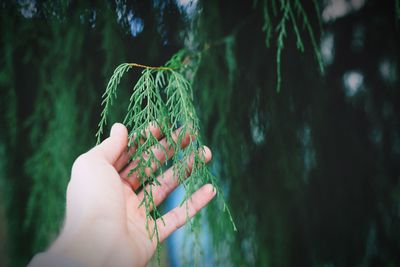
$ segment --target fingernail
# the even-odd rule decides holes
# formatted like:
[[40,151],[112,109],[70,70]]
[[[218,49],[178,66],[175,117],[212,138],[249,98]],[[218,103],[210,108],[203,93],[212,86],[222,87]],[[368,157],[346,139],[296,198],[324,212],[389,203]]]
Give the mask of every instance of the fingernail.
[[113,124],[113,125],[110,131],[110,136],[114,136],[120,134],[122,131],[122,124],[118,123],[117,123]]
[[214,195],[216,192],[215,186],[214,188],[211,184],[207,184],[205,190],[206,188],[206,192],[209,193],[213,192]]
[[204,156],[208,155],[206,154],[210,155],[210,160],[212,157],[212,153],[210,149],[206,146],[203,146],[204,152]]

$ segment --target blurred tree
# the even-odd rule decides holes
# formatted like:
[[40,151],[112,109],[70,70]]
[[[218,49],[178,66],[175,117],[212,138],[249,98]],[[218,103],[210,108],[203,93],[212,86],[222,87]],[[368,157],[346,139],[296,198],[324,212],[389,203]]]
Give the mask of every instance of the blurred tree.
[[[87,1],[0,1],[0,185],[2,204],[6,207],[7,263],[11,266],[24,266],[33,254],[45,248],[57,232],[62,221],[65,191],[73,159],[94,144],[96,127],[100,114],[100,97],[113,70],[120,62],[135,62],[161,66],[173,53],[184,47],[190,52],[187,75],[192,80],[198,109],[206,138],[214,154],[213,171],[222,179],[239,231],[232,234],[227,223],[209,208],[210,232],[215,245],[213,266],[400,266],[400,118],[400,66],[399,1],[288,1],[232,1],[228,3],[213,1],[119,1],[94,4]],[[110,121],[122,120],[128,102],[129,90],[119,90],[120,107],[116,107]],[[132,74],[125,86],[136,80],[138,74]]]

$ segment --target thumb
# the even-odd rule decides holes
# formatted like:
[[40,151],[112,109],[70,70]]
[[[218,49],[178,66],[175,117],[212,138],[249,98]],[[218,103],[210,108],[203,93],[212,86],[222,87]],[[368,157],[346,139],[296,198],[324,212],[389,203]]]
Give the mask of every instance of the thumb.
[[126,148],[128,144],[128,133],[126,128],[123,124],[119,123],[115,123],[112,127],[110,132],[110,136],[97,146],[92,149],[94,153],[102,157],[111,164],[114,164]]

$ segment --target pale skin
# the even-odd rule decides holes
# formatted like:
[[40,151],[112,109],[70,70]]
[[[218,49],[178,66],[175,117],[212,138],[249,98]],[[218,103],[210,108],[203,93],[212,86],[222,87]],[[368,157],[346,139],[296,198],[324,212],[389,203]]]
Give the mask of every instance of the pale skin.
[[[134,174],[128,175],[135,162],[128,163],[129,158],[134,149],[127,151],[128,137],[127,129],[121,124],[114,124],[109,137],[86,153],[81,155],[74,163],[67,191],[66,217],[63,229],[54,243],[49,248],[48,252],[75,260],[86,266],[145,266],[155,252],[157,243],[156,239],[151,240],[145,227],[146,219],[144,207],[138,207],[143,195],[142,191],[136,192],[140,185],[138,177]],[[214,189],[210,184],[206,184],[193,194],[187,204],[188,214],[185,203],[169,211],[162,216],[165,224],[159,219],[155,221],[149,221],[151,229],[156,223],[159,230],[161,242],[187,222],[187,214],[191,217],[197,213],[211,201],[216,193]],[[165,171],[163,177],[157,177],[162,185],[153,187],[154,200],[157,206],[178,186],[177,177],[174,176],[173,169]],[[150,126],[148,131],[152,132],[167,149],[168,147],[159,130],[155,127]],[[153,148],[156,156],[161,161],[165,161],[165,154],[159,149]],[[206,147],[198,153],[203,153],[207,162],[211,159],[211,151]],[[182,147],[187,146],[191,139],[188,135],[182,142]],[[174,151],[169,150],[168,157],[172,156]],[[147,171],[155,171],[156,165]],[[191,161],[187,162],[190,170]]]

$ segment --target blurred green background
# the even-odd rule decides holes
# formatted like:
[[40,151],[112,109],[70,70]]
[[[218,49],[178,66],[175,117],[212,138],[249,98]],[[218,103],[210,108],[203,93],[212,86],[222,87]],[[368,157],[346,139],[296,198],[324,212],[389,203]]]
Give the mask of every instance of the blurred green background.
[[[164,64],[173,54],[183,48],[200,55],[199,59],[189,63],[197,72],[188,78],[193,81],[194,96],[206,142],[213,151],[212,171],[220,178],[239,231],[234,233],[218,215],[211,212],[205,218],[201,234],[207,237],[203,244],[203,257],[199,266],[400,266],[400,0],[327,0],[301,1],[306,16],[294,7],[300,2],[296,0],[222,1],[159,0],[145,1],[49,1],[21,0],[17,1],[0,1],[0,266],[25,266],[34,254],[45,249],[58,233],[63,220],[66,187],[74,159],[95,144],[94,136],[100,116],[101,95],[115,67],[122,62],[133,62],[157,66]],[[161,266],[187,266],[192,263],[193,252],[171,239],[163,250]],[[121,86],[111,121],[121,121],[134,83],[139,75],[139,71],[130,73]],[[286,21],[286,34],[279,45],[279,25],[282,21],[284,3],[291,3],[296,24]],[[281,90],[277,93],[277,53],[282,46],[281,69]],[[296,26],[305,47],[304,53],[299,51]],[[309,23],[316,40],[316,47],[312,42],[305,21]],[[325,73],[320,72],[317,58],[320,52]],[[178,257],[190,258],[186,265]],[[180,240],[190,238],[183,235]]]

